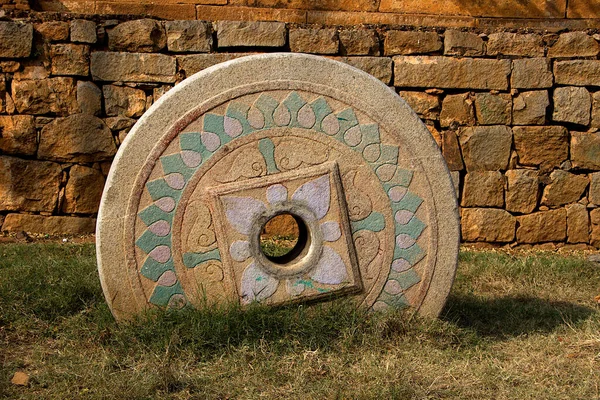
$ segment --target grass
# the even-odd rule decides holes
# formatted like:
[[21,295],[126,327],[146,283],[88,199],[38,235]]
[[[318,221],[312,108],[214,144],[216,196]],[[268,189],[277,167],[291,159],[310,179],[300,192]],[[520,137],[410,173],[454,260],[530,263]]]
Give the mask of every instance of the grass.
[[[398,312],[379,314],[361,312],[338,299],[330,305],[302,306],[272,309],[256,306],[243,311],[235,307],[165,313],[157,312],[128,324],[115,324],[104,301],[95,270],[93,245],[33,244],[0,244],[0,398],[21,399],[74,398],[97,399],[280,399],[600,399],[600,310],[592,297],[600,293],[600,267],[579,257],[567,257],[549,253],[511,255],[498,252],[462,252],[455,286],[440,320],[423,320],[415,315]],[[14,386],[9,381],[17,369],[31,375],[29,387]]]
[[262,252],[266,255],[270,257],[279,257],[289,253],[293,249],[296,244],[298,240],[298,236],[288,235],[275,235],[267,236],[265,235],[261,237],[260,244]]

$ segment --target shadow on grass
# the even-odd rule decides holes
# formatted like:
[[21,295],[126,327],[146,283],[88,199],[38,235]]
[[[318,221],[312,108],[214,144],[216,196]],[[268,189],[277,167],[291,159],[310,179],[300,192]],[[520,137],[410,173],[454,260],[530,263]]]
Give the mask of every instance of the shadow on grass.
[[578,323],[587,319],[597,312],[592,308],[563,301],[549,301],[532,297],[514,297],[508,296],[488,299],[471,295],[451,295],[441,317],[444,320],[454,323],[461,328],[471,329],[481,336],[501,339],[533,333],[549,333],[561,327]]

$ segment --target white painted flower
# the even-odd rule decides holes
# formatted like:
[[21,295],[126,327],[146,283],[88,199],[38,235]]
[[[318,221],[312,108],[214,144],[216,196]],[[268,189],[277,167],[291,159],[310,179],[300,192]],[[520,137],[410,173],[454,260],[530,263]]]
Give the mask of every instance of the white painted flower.
[[[273,184],[266,189],[266,196],[268,204],[254,198],[229,196],[222,198],[225,208],[225,214],[230,225],[243,235],[248,236],[252,229],[252,225],[258,216],[269,210],[272,206],[288,200],[288,190],[283,184]],[[298,296],[308,287],[313,287],[314,282],[329,285],[337,285],[343,283],[348,277],[346,266],[339,254],[332,248],[328,246],[323,246],[320,256],[315,266],[308,272],[306,276],[284,279],[286,290],[291,297]],[[273,295],[281,283],[279,279],[267,273],[256,260],[252,260],[243,273],[241,283],[241,296],[245,304],[266,299]],[[292,194],[291,201],[307,207],[314,215],[317,220],[323,219],[329,211],[331,198],[329,175],[324,175],[302,185]],[[229,251],[233,260],[241,262],[251,259],[250,243],[248,238],[244,240],[237,240],[230,245]],[[341,238],[341,229],[339,223],[335,221],[325,221],[319,224],[324,242],[334,242]]]

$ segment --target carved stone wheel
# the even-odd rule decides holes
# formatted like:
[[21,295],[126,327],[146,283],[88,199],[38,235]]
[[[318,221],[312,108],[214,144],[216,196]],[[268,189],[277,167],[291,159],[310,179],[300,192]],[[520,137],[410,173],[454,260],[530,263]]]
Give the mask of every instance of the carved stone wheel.
[[[241,58],[209,68],[187,79],[162,97],[137,123],[120,148],[109,175],[100,210],[97,232],[98,263],[103,290],[116,319],[128,318],[148,308],[196,306],[218,302],[259,302],[272,305],[344,296],[358,305],[375,309],[411,307],[426,315],[437,316],[443,307],[454,279],[459,243],[459,222],[453,185],[443,159],[427,128],[395,92],[368,74],[344,64],[319,57],[295,54],[270,54]],[[269,257],[260,250],[260,232],[270,219],[283,213],[292,215],[299,225],[300,237],[292,252],[284,258]]]

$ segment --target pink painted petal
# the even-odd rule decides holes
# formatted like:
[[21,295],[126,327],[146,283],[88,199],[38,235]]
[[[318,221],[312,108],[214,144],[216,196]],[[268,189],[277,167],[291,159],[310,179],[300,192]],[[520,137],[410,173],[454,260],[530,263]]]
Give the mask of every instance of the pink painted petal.
[[185,180],[182,174],[178,173],[171,173],[164,178],[168,186],[169,186],[174,189],[179,190],[183,189],[185,185]]
[[287,200],[287,193],[288,195],[287,189],[284,185],[278,184],[268,186],[267,191],[267,199],[270,204],[275,204],[273,203],[281,202]]
[[170,259],[171,253],[170,248],[165,245],[161,245],[156,247],[149,253],[150,257],[160,263],[165,263]]
[[410,221],[414,214],[413,212],[406,210],[400,210],[395,213],[395,218],[396,222],[402,225],[405,225]]
[[256,129],[261,129],[264,127],[265,123],[264,115],[261,111],[254,107],[253,107],[249,110],[248,115],[248,121],[251,126]]
[[261,213],[266,210],[265,204],[258,200],[248,197],[232,197],[234,196],[221,198],[224,204],[226,216],[230,224],[241,234],[248,235],[250,232],[253,220]]
[[317,219],[323,218],[328,212],[330,204],[330,189],[329,176],[325,175],[314,180],[308,182],[299,187],[292,196],[292,200],[293,200],[305,203],[315,214]]
[[414,245],[415,244],[415,240],[410,236],[406,234],[399,234],[396,238],[396,244],[399,248],[404,249],[408,248]]
[[318,262],[315,270],[311,277],[314,280],[320,283],[327,284],[336,285],[341,283],[348,278],[345,264],[337,252],[328,246],[324,246],[322,252],[321,257]]
[[227,135],[231,137],[236,137],[240,135],[243,131],[243,128],[240,122],[236,119],[226,116],[224,118],[224,130]]
[[329,221],[321,224],[321,228],[323,235],[323,240],[330,242],[334,242],[338,240],[341,236],[341,232],[340,227],[338,222],[334,221]]
[[336,115],[334,114],[330,114],[324,118],[321,124],[321,127],[324,132],[329,135],[334,135],[339,131],[340,127],[339,122]]
[[344,139],[347,144],[352,147],[354,147],[358,145],[362,140],[362,134],[360,130],[360,126],[358,125],[348,130],[344,135]]
[[165,212],[170,212],[174,209],[176,204],[174,199],[170,197],[163,197],[155,201],[156,206]]
[[383,311],[390,308],[390,307],[387,303],[380,301],[378,301],[374,303],[372,307],[374,311],[380,312],[378,311]]
[[243,304],[248,304],[254,301],[261,301],[273,295],[277,289],[279,281],[263,272],[255,263],[251,263],[243,272],[241,282],[241,295]]
[[307,128],[312,128],[316,121],[316,117],[314,112],[312,108],[309,104],[305,104],[298,112],[298,122],[302,127]]
[[393,261],[391,268],[395,271],[398,272],[402,272],[407,270],[411,268],[412,267],[410,263],[406,260],[401,258]]
[[394,186],[388,190],[388,195],[393,202],[399,202],[404,197],[407,192],[407,188],[406,188],[399,186]]
[[403,290],[399,282],[395,280],[388,280],[384,287],[385,292],[386,292],[392,295],[397,295],[403,292]]
[[194,168],[201,164],[202,160],[202,156],[201,153],[195,151],[189,150],[185,150],[181,152],[181,156],[183,161],[185,165],[191,168]]
[[171,228],[170,224],[166,221],[164,220],[160,220],[150,225],[148,229],[153,233],[158,236],[161,237],[167,236],[170,232]]
[[300,279],[296,278],[296,279],[287,280],[286,283],[286,288],[288,293],[292,296],[298,296],[305,290],[305,286],[304,283],[302,283]]
[[168,287],[173,285],[177,282],[177,278],[175,273],[173,271],[169,270],[168,270],[161,275],[157,283],[161,286],[165,286]]
[[232,258],[236,261],[240,262],[244,261],[250,257],[250,247],[248,241],[239,240],[232,243],[230,247],[230,254]]
[[221,143],[219,136],[217,134],[210,132],[202,132],[201,137],[202,144],[206,147],[206,149],[212,152],[216,150],[220,147]]
[[278,126],[288,126],[291,120],[291,115],[287,107],[282,103],[276,108],[276,109],[273,115],[274,121]]

